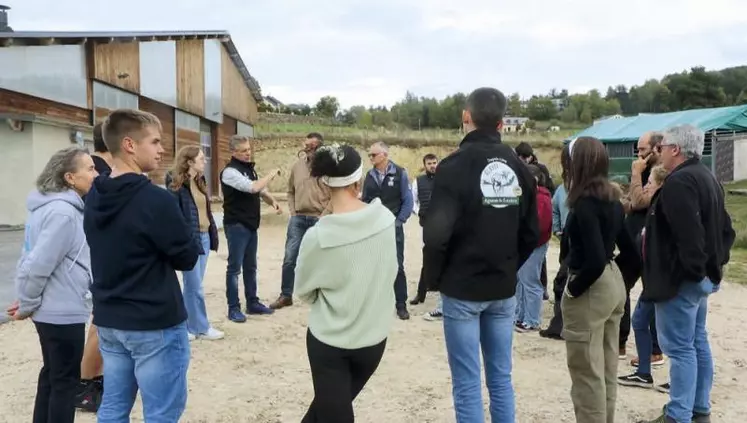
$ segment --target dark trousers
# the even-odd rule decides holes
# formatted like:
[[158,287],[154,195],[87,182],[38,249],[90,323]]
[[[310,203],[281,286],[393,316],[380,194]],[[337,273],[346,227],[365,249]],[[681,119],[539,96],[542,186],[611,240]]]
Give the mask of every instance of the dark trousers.
[[33,423],[73,423],[75,419],[75,398],[80,380],[80,366],[83,354],[85,341],[85,324],[58,325],[38,322],[34,322],[39,337],[43,361],[43,365],[39,375],[33,415]]
[[308,410],[301,423],[354,423],[353,401],[363,388],[378,367],[384,352],[386,344],[386,339],[377,345],[353,350],[348,350],[330,346],[320,341],[307,331],[306,342],[314,389],[314,398]]
[[542,284],[542,285],[545,289],[546,292],[548,283],[547,276],[547,269],[546,256],[543,260],[541,270],[540,280]]
[[395,298],[397,307],[405,307],[407,299],[407,283],[404,268],[404,254],[405,238],[403,226],[397,223],[395,234],[398,265],[398,272],[394,284]]
[[[624,312],[620,325],[619,346],[621,350],[625,348],[631,331],[631,308],[630,293],[632,287],[626,287],[626,300]],[[661,356],[662,352],[658,342],[658,338],[656,330],[655,317],[653,317],[650,326],[650,331],[653,345],[652,354]]]
[[568,276],[568,268],[566,263],[562,263],[555,277],[553,287],[554,300],[553,311],[553,316],[550,321],[549,325],[546,330],[547,333],[559,336],[561,335],[563,327],[563,319],[561,309],[561,302],[566,283]]

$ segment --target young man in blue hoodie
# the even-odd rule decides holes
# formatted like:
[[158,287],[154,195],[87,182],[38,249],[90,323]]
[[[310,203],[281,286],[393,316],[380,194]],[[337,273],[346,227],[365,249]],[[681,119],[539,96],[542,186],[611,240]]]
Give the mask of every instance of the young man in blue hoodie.
[[84,214],[84,228],[91,251],[93,310],[93,323],[98,327],[100,347],[104,360],[104,395],[98,414],[98,423],[128,421],[139,388],[146,421],[177,422],[186,407],[187,387],[186,376],[190,358],[189,340],[185,322],[186,314],[176,270],[190,270],[198,260],[199,250],[176,203],[168,192],[152,184],[144,174],[158,169],[163,151],[160,121],[152,114],[136,110],[120,109],[111,113],[103,125],[104,140],[112,156],[112,172],[97,178],[87,197]]

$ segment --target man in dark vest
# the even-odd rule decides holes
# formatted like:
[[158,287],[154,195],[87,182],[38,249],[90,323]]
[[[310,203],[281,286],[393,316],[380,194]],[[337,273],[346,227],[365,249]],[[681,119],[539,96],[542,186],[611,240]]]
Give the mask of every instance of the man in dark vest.
[[361,199],[365,202],[369,202],[376,198],[380,198],[381,202],[396,216],[396,239],[399,268],[397,276],[394,282],[397,316],[402,320],[406,320],[410,317],[406,307],[407,295],[407,283],[403,265],[404,261],[404,231],[403,226],[410,216],[413,208],[413,197],[409,185],[409,180],[406,170],[388,159],[388,146],[382,142],[376,142],[369,149],[369,155],[373,168],[367,174],[364,180]]
[[[430,153],[423,156],[423,162],[425,173],[417,177],[413,185],[412,190],[414,201],[413,214],[418,214],[420,226],[423,227],[424,221],[430,201],[430,196],[432,191],[438,160],[436,155]],[[427,289],[422,277],[422,269],[418,289],[417,296],[409,304],[416,305],[424,302],[426,297]],[[434,320],[440,317],[440,306],[433,311],[426,314],[425,318],[429,320]]]
[[242,313],[238,287],[238,275],[243,272],[244,288],[248,314],[271,314],[275,311],[261,303],[257,295],[257,279],[256,275],[257,263],[258,228],[260,223],[260,197],[275,209],[278,214],[282,213],[278,204],[266,188],[273,179],[280,174],[280,170],[276,169],[260,179],[255,170],[255,164],[252,160],[253,154],[252,140],[248,137],[238,135],[231,138],[229,146],[232,158],[220,174],[221,187],[223,195],[223,223],[228,246],[228,262],[226,276],[226,293],[228,305],[228,319],[240,324],[246,321],[246,316]]

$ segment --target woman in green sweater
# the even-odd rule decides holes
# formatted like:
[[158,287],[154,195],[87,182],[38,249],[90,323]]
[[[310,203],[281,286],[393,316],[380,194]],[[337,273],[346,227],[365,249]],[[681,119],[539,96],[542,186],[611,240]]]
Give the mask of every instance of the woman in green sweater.
[[318,148],[311,165],[311,175],[330,187],[330,204],[331,214],[321,217],[316,225],[308,230],[301,243],[295,274],[296,293],[302,300],[311,304],[307,336],[307,348],[314,388],[314,398],[301,423],[354,423],[353,401],[377,368],[385,350],[386,340],[394,318],[394,294],[393,285],[398,269],[395,236],[395,216],[376,199],[367,205],[358,199],[363,174],[360,155],[351,147],[334,144]]

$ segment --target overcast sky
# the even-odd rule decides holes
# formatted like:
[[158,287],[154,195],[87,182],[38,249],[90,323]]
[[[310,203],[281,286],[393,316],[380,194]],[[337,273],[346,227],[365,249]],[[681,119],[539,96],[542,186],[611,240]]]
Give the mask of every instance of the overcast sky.
[[111,2],[96,0],[0,0],[11,7],[10,24],[16,30],[198,30],[217,29],[229,31],[252,75],[257,78],[265,95],[271,95],[286,103],[312,103],[325,94],[337,96],[344,108],[355,104],[390,105],[403,97],[407,89],[423,96],[439,97],[485,85],[496,87],[507,93],[519,91],[524,97],[564,88],[576,92],[598,87],[604,92],[609,85],[642,83],[646,79],[700,65],[713,69],[747,64],[747,0],[522,0],[518,1],[492,0],[136,0]]

